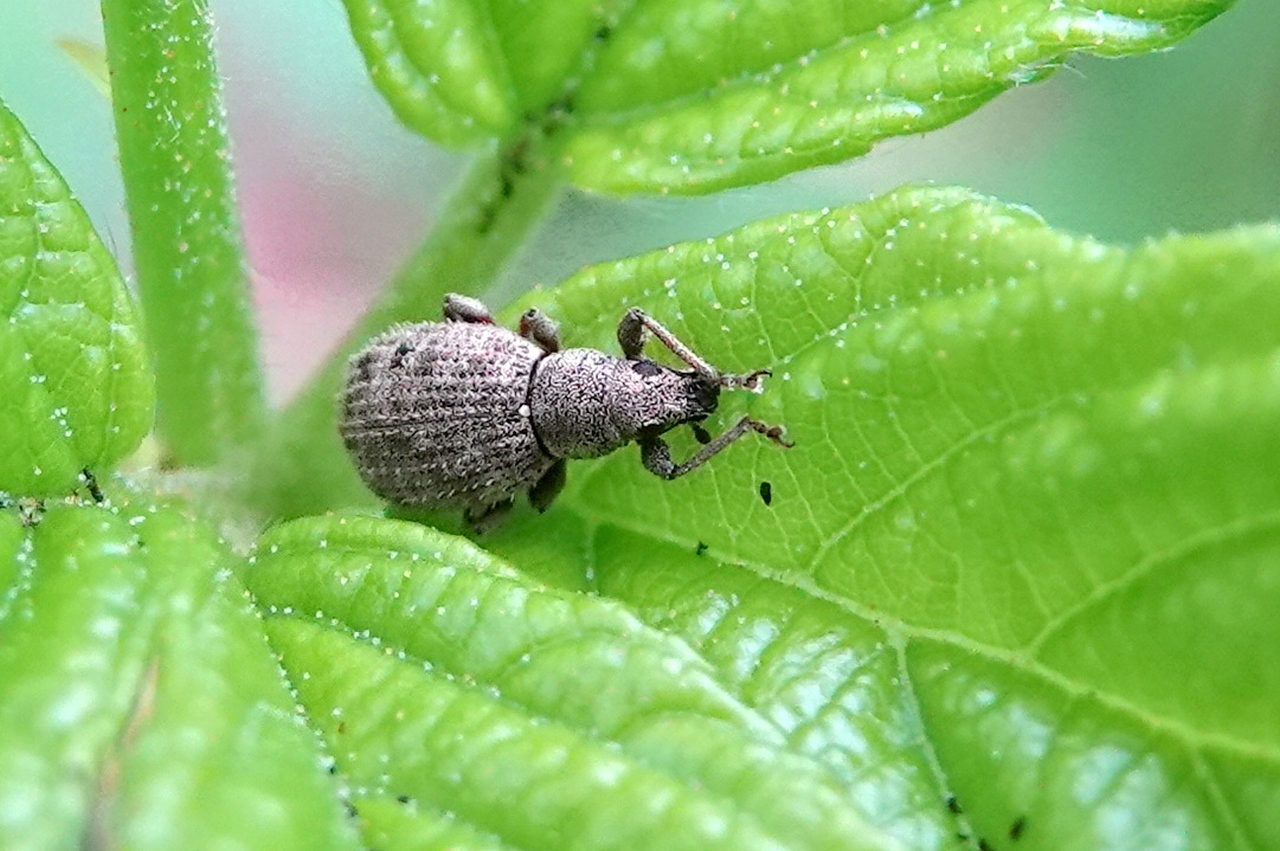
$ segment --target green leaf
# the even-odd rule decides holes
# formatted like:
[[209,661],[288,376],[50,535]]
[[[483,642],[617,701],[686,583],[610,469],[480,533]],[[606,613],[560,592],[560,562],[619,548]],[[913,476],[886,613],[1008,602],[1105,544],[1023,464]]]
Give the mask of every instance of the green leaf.
[[172,511],[119,514],[100,508],[59,506],[50,509],[13,555],[22,577],[10,610],[0,607],[0,752],[0,828],[10,849],[65,848],[83,844],[144,849],[240,847],[354,848],[314,736],[302,724],[269,651],[260,624],[230,570],[235,560],[207,531]]
[[101,472],[135,450],[151,426],[154,392],[148,361],[130,296],[109,254],[98,240],[86,215],[13,114],[0,102],[0,316],[0,416],[0,491],[32,497],[64,495],[73,489],[83,468]]
[[30,548],[18,556],[22,570],[29,575],[0,629],[0,730],[0,834],[13,849],[69,848],[95,832],[94,806],[106,778],[103,768],[108,753],[127,718],[144,671],[146,649],[156,617],[155,605],[146,605],[146,567],[134,550],[135,532],[125,520],[102,510],[58,506],[49,510],[31,534]]
[[456,0],[424,4],[401,0],[345,0],[353,29],[375,82],[406,125],[444,144],[475,144],[495,138],[516,138],[527,126],[566,135],[565,161],[577,186],[613,192],[705,192],[769,180],[796,170],[860,156],[881,139],[931,130],[962,117],[1010,87],[1043,78],[1076,52],[1118,56],[1167,48],[1231,6],[1231,0],[1105,0],[1047,3],[1042,0],[982,0],[946,3],[900,0],[850,3],[722,2],[715,0],[663,0],[642,4],[575,2],[516,3],[502,0],[483,5]]
[[262,625],[232,569],[240,562],[205,530],[170,512],[149,517],[138,527],[153,580],[166,584],[166,610],[150,654],[148,679],[142,686],[133,716],[120,744],[121,777],[115,803],[117,842],[123,847],[142,849],[204,848],[351,849],[358,847],[336,796],[337,787],[322,769],[323,754],[298,713],[267,644]]
[[382,796],[404,795],[432,810],[452,812],[471,828],[519,847],[878,848],[886,841],[865,825],[826,771],[787,749],[773,726],[720,689],[706,663],[679,641],[648,629],[616,603],[541,587],[468,543],[410,523],[357,516],[298,520],[269,532],[261,541],[248,581],[257,599],[278,615],[268,621],[269,633],[301,698],[354,787]]
[[16,584],[22,575],[23,561],[23,550],[27,543],[25,529],[16,512],[5,511],[0,513],[0,622],[6,616],[13,598],[17,592]]
[[395,797],[366,795],[355,799],[352,804],[360,818],[364,837],[369,847],[381,849],[411,849],[417,851],[504,851],[512,848],[491,835],[480,832],[469,825],[458,821],[452,814],[429,810],[406,796]]
[[697,551],[612,527],[602,527],[589,544],[601,567],[598,590],[606,596],[631,602],[647,623],[688,640],[715,668],[722,684],[781,730],[792,747],[827,766],[866,815],[913,848],[949,848],[962,826],[943,804],[951,790],[938,771],[932,745],[909,689],[902,686],[902,644],[872,620],[852,616],[840,606],[784,583],[770,581]]
[[221,83],[213,51],[213,25],[205,0],[136,3],[131,0],[105,0],[101,3],[121,168],[129,213],[138,287],[154,352],[159,402],[157,429],[175,463],[207,466],[262,433],[265,408],[249,294],[249,279],[233,185]]
[[[590,587],[625,601],[652,625],[683,637],[715,666],[720,685],[781,728],[790,743],[843,778],[872,822],[926,848],[944,845],[947,826],[994,844],[1014,833],[1060,847],[1159,845],[1165,829],[1184,828],[1188,847],[1277,844],[1280,791],[1280,664],[1268,649],[1280,641],[1280,476],[1280,227],[1258,227],[1205,236],[1175,236],[1126,251],[1053,231],[1029,212],[954,189],[906,189],[862,205],[757,223],[725,236],[587,270],[535,301],[561,322],[569,344],[611,348],[615,321],[627,305],[644,306],[714,364],[733,371],[769,366],[775,372],[765,393],[727,395],[712,431],[745,412],[786,425],[797,446],[787,451],[750,436],[685,479],[665,483],[642,470],[634,448],[570,467],[568,489],[545,517],[525,509],[485,543],[519,565],[565,587]],[[697,448],[691,436],[675,434],[677,458]],[[963,814],[955,818],[942,804],[951,795]],[[763,481],[772,484],[771,505],[758,495]]]

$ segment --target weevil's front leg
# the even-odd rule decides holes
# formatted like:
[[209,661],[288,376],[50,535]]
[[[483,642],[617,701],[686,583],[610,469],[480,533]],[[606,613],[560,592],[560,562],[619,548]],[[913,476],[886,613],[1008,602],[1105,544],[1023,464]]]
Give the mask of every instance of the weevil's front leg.
[[494,324],[494,321],[486,305],[476,299],[454,293],[450,293],[445,296],[443,310],[444,318],[449,321],[488,324]]
[[700,374],[719,381],[720,372],[695,353],[660,323],[638,308],[630,308],[623,317],[618,327],[617,336],[625,357],[630,360],[639,359],[645,340],[646,332],[650,333],[665,345],[670,351]]
[[646,332],[651,333],[674,354],[700,374],[718,382],[725,389],[745,388],[754,391],[759,390],[759,379],[772,373],[767,369],[761,369],[742,375],[722,375],[720,371],[699,356],[661,324],[639,308],[631,308],[624,316],[618,327],[618,339],[626,359],[634,360],[639,358],[645,341]]
[[520,319],[519,330],[520,336],[533,342],[548,353],[554,353],[560,350],[561,344],[558,325],[541,311],[536,308],[532,308],[524,313]]
[[671,459],[669,447],[661,438],[653,437],[640,442],[643,465],[651,472],[665,479],[675,479],[699,467],[749,431],[756,431],[783,447],[790,448],[795,444],[784,438],[781,427],[767,425],[748,416],[745,416],[732,427],[705,445],[695,455],[678,465]]

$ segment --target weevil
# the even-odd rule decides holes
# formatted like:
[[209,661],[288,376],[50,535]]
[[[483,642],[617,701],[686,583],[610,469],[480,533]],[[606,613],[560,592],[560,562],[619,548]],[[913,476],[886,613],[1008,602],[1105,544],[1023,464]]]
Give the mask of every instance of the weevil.
[[[352,358],[342,402],[340,433],[364,482],[379,496],[401,506],[463,510],[467,521],[480,532],[495,525],[523,491],[537,510],[545,512],[564,485],[566,460],[603,456],[633,441],[640,445],[642,464],[655,475],[673,480],[697,468],[750,431],[757,432],[780,446],[791,447],[782,430],[747,416],[713,439],[700,424],[716,410],[721,389],[758,389],[767,368],[744,374],[722,374],[644,311],[633,307],[622,316],[617,332],[622,359],[591,348],[561,348],[558,325],[537,308],[523,314],[516,332],[497,325],[483,302],[452,293],[444,301],[444,321],[396,326],[372,340]],[[703,446],[686,461],[675,463],[662,434],[682,424],[689,424]],[[651,334],[689,368],[677,370],[645,357],[641,351]]]

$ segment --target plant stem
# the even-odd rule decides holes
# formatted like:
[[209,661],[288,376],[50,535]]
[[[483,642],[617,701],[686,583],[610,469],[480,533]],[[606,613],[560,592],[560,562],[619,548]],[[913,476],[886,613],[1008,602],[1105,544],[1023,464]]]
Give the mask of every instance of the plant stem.
[[524,137],[475,160],[453,193],[430,234],[394,279],[387,292],[360,322],[300,396],[282,413],[274,439],[259,459],[254,496],[271,514],[289,516],[318,512],[331,507],[373,501],[349,461],[337,431],[337,398],[345,377],[347,358],[371,336],[398,322],[439,319],[443,297],[448,292],[478,293],[486,290],[535,225],[563,182],[550,139],[544,135],[532,143]]
[[138,286],[157,374],[158,431],[173,465],[210,465],[263,431],[265,408],[248,287],[248,279],[231,171],[222,92],[213,52],[212,21],[204,0],[101,0],[106,48],[123,179],[126,192]]

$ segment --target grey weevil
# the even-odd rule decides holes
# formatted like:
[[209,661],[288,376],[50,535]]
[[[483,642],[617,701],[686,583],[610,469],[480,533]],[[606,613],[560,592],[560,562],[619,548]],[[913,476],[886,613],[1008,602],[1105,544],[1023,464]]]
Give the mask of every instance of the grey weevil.
[[[565,483],[565,460],[602,456],[632,441],[638,442],[644,467],[664,479],[674,479],[696,469],[750,430],[782,446],[791,447],[782,430],[746,416],[713,440],[700,423],[716,410],[721,389],[757,389],[766,368],[740,375],[723,375],[638,307],[629,309],[616,330],[624,359],[589,348],[560,349],[558,326],[537,308],[523,314],[517,333],[496,325],[484,303],[452,293],[444,300],[444,321],[393,326],[353,356],[342,401],[341,434],[365,483],[382,498],[403,506],[464,510],[467,521],[479,531],[495,525],[512,505],[515,495],[527,490],[533,507],[545,512]],[[690,424],[703,447],[685,462],[675,463],[661,435],[680,424]],[[690,368],[673,369],[642,356],[642,348],[650,333]]]

